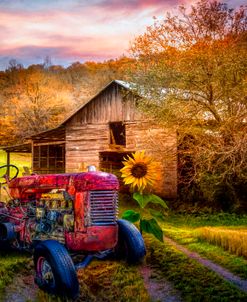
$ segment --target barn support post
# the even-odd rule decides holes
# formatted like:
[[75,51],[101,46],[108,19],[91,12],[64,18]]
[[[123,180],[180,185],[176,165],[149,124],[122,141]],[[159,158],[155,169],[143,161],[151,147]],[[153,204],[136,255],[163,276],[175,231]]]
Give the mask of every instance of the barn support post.
[[7,151],[7,169],[6,174],[9,179],[10,175],[10,166],[9,168],[10,162],[10,153],[11,152]]

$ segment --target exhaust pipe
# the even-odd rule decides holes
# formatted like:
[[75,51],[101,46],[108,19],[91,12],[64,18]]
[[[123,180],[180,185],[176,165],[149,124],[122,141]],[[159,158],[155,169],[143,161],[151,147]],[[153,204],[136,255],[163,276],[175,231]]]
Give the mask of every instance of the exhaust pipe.
[[88,172],[96,172],[96,167],[94,165],[90,165],[86,168],[88,168]]

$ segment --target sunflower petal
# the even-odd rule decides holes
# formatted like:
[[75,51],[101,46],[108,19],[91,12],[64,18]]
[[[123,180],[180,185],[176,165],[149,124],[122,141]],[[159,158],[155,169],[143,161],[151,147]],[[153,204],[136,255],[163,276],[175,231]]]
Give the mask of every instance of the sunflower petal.
[[130,185],[130,188],[134,190],[138,190],[141,192],[148,186],[153,186],[158,177],[157,169],[158,165],[153,160],[151,156],[146,155],[144,150],[140,151],[137,151],[134,153],[125,157],[124,156],[123,166],[120,170],[122,179],[126,185]]
[[132,176],[129,176],[125,178],[125,184],[130,184],[134,182],[135,180],[136,179]]

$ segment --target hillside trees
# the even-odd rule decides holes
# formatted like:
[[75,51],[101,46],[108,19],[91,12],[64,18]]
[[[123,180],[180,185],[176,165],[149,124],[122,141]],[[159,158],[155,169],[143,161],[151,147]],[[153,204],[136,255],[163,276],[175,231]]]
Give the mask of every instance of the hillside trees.
[[129,66],[133,63],[133,59],[122,57],[115,60],[111,60],[99,63],[93,62],[88,62],[82,63],[76,62],[67,68],[60,66],[51,64],[49,58],[46,58],[44,64],[34,65],[25,68],[15,60],[11,60],[7,70],[0,73],[0,145],[7,145],[22,142],[24,138],[41,131],[58,126],[60,122],[74,110],[88,100],[113,79],[126,79]]
[[[43,65],[33,65],[26,69],[22,68],[10,67],[9,68],[2,77],[0,82],[1,90],[2,108],[4,108],[4,115],[1,120],[1,128],[2,138],[1,143],[7,143],[15,141],[21,141],[25,138],[33,134],[56,126],[64,117],[64,113],[66,110],[70,111],[73,104],[70,94],[70,86],[60,80],[57,76],[43,68]],[[10,127],[7,132],[5,126]]]
[[[240,201],[246,199],[247,171],[247,29],[247,7],[241,7],[235,10],[228,9],[226,5],[215,1],[202,0],[187,11],[182,5],[178,16],[169,14],[162,20],[155,19],[153,25],[147,28],[144,34],[136,38],[132,45],[131,51],[136,61],[136,70],[133,74],[133,81],[138,84],[134,88],[148,97],[139,105],[160,123],[178,132],[179,145],[180,183],[183,188],[182,197],[196,191],[203,194],[203,198],[215,203],[221,208],[230,209],[234,203],[234,208],[244,206]],[[198,201],[198,195],[190,197]]]
[[66,69],[65,73],[73,89],[73,94],[76,99],[79,103],[83,103],[86,101],[111,81],[117,79],[126,80],[128,77],[128,70],[132,67],[134,60],[124,56],[114,60],[110,60],[103,62],[94,62],[92,61],[83,63],[77,62],[72,64]]

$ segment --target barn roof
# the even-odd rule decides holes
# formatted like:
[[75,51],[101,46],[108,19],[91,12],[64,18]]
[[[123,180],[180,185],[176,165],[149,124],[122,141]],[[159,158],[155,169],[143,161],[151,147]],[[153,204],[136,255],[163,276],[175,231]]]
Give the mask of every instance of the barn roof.
[[83,104],[84,105],[79,106],[79,108],[75,109],[74,112],[65,119],[58,127],[62,126],[62,125],[66,124],[66,122],[72,118],[76,113],[86,106],[98,96],[106,89],[112,85],[114,83],[115,83],[124,88],[124,89],[131,90],[131,88],[132,84],[130,82],[126,82],[121,80],[113,80],[104,87],[96,94]]
[[92,101],[106,89],[112,85],[114,83],[115,83],[124,88],[124,89],[131,90],[132,83],[123,81],[121,80],[113,80],[100,90],[97,94],[90,98],[87,102],[80,106],[71,113],[73,114],[71,114],[56,127],[33,135],[26,138],[37,139],[42,139],[46,138],[47,134],[48,136],[52,136],[56,135],[56,132],[59,132],[60,137],[62,132],[63,137],[65,134],[64,126],[68,120],[69,120],[79,111],[86,106]]
[[53,140],[64,141],[65,139],[65,127],[64,129],[63,125],[58,125],[60,126],[48,130],[37,133],[29,137],[30,138],[42,141],[55,141]]
[[27,142],[28,143],[18,144],[19,145],[5,146],[1,147],[1,149],[5,151],[11,153],[9,152],[24,153],[31,153],[31,149],[32,149],[31,143]]

